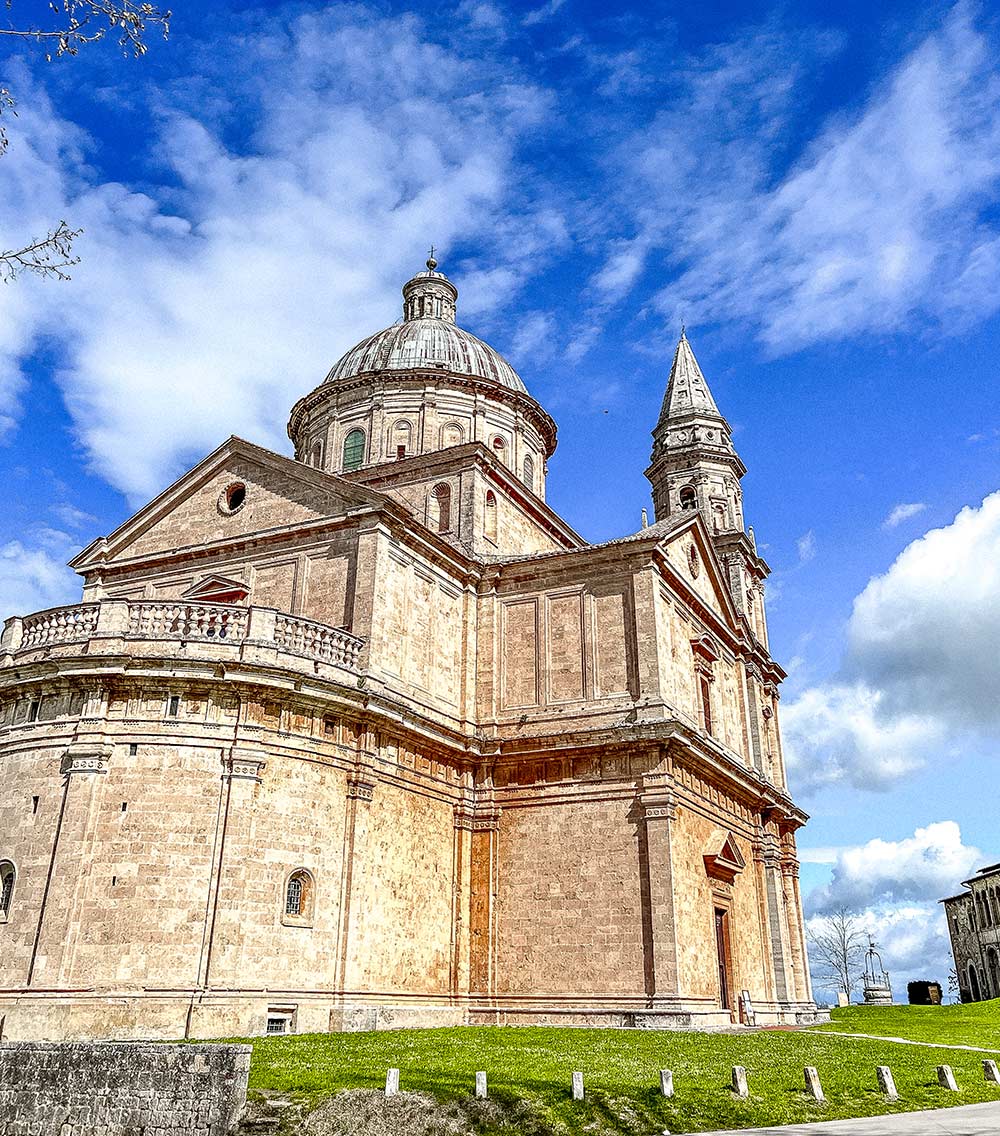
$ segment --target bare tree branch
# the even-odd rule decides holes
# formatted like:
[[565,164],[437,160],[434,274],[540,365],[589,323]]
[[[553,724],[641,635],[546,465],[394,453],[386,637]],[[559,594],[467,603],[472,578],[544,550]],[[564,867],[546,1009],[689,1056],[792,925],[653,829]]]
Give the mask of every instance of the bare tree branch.
[[71,277],[67,270],[79,263],[79,258],[72,255],[73,241],[84,231],[70,229],[64,220],[43,238],[35,241],[20,250],[8,250],[0,253],[0,282],[10,283],[22,272],[29,272],[45,278],[67,280]]
[[[159,27],[164,38],[168,37],[171,12],[150,3],[133,0],[51,0],[48,6],[55,26],[51,28],[0,26],[0,34],[45,44],[47,60],[64,55],[76,55],[82,46],[104,39],[109,31],[118,36],[118,45],[125,56],[141,57],[147,52],[146,35],[149,27]],[[47,279],[70,280],[68,269],[80,262],[72,253],[73,240],[82,234],[82,229],[71,229],[64,220],[44,237],[31,242],[22,249],[0,252],[0,281],[10,284],[21,272],[30,272]],[[15,101],[8,89],[0,87],[0,116],[5,110],[16,117]],[[7,150],[9,142],[5,124],[0,121],[0,158]],[[12,12],[15,0],[6,0],[6,9]]]
[[856,919],[846,907],[839,907],[823,919],[821,926],[814,925],[807,930],[810,956],[820,969],[813,974],[819,985],[829,989],[844,990],[849,996],[863,974],[864,936]]
[[[149,26],[159,27],[165,39],[168,35],[171,12],[153,4],[134,0],[51,0],[49,7],[57,26],[50,28],[31,26],[24,28],[0,27],[0,35],[31,39],[48,47],[47,59],[69,54],[76,55],[82,46],[101,40],[110,32],[118,36],[118,45],[125,55],[142,56],[147,50],[145,38]],[[6,0],[7,10],[13,9],[14,0]]]

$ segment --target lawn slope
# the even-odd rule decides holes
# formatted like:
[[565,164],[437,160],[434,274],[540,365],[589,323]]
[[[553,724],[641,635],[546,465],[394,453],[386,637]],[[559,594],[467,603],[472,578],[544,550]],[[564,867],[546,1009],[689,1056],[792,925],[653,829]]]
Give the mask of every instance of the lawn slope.
[[[584,1029],[483,1027],[252,1039],[251,1092],[289,1096],[313,1107],[342,1089],[382,1089],[387,1067],[399,1067],[402,1091],[425,1093],[441,1102],[466,1102],[472,1093],[476,1070],[487,1070],[491,1100],[501,1107],[496,1113],[466,1109],[468,1130],[493,1135],[508,1132],[602,1136],[670,1131],[676,1133],[833,1119],[1000,1099],[1000,1089],[985,1084],[980,1054],[801,1032],[720,1034]],[[902,1099],[890,1106],[876,1089],[875,1066],[890,1064]],[[819,1105],[803,1092],[804,1065],[817,1066],[828,1101]],[[738,1100],[729,1089],[731,1067],[744,1064],[750,1081],[750,1100]],[[941,1062],[953,1065],[961,1092],[950,1093],[938,1086],[934,1067]],[[661,1067],[674,1070],[675,1098],[666,1101],[657,1092]],[[572,1071],[584,1072],[587,1098],[582,1104],[569,1099]],[[980,1044],[981,1031],[956,1038],[968,1044]]]
[[831,1024],[820,1028],[834,1032],[847,1032],[905,1038],[914,1041],[972,1045],[1000,1050],[1000,998],[984,1002],[939,1006],[913,1006],[901,1005],[886,1007],[852,1006],[833,1010]]

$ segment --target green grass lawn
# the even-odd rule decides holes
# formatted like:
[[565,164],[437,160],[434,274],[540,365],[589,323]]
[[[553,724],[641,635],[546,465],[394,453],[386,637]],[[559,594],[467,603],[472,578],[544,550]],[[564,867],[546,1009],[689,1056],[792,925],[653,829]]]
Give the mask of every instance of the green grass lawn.
[[[401,1091],[421,1091],[444,1101],[470,1097],[476,1070],[487,1070],[491,1098],[508,1105],[525,1104],[516,1124],[481,1126],[482,1133],[591,1134],[676,1133],[870,1115],[1000,1099],[1000,1089],[985,1084],[980,1055],[960,1050],[942,1050],[810,1033],[778,1032],[735,1034],[541,1028],[460,1028],[254,1039],[250,1084],[252,1093],[286,1095],[314,1105],[341,1089],[382,1088],[388,1066],[401,1070]],[[974,1014],[967,1029],[949,1006],[935,1009],[949,1024],[949,1039],[978,1045],[996,1029],[996,1002],[992,1016]],[[890,1107],[877,1090],[875,1066],[887,1063],[893,1070],[901,1100]],[[802,1068],[807,1064],[818,1067],[828,1102],[819,1105],[804,1093]],[[739,1101],[729,1089],[731,1068],[738,1063],[747,1067],[751,1098]],[[937,1085],[935,1065],[951,1064],[961,1090],[952,1094]],[[658,1094],[658,1069],[673,1069],[676,1097],[667,1101]],[[581,1105],[570,1100],[571,1072],[584,1072],[587,1098]],[[837,1014],[837,1024],[854,1029],[853,1011]],[[892,1034],[905,1032],[893,1017]],[[899,1007],[899,1015],[908,1018],[914,1011]]]
[[832,1024],[821,1028],[837,1032],[853,1032],[905,1038],[916,1041],[974,1045],[1000,1050],[1000,998],[985,1002],[931,1007],[909,1006],[874,1007],[854,1006],[832,1010]]

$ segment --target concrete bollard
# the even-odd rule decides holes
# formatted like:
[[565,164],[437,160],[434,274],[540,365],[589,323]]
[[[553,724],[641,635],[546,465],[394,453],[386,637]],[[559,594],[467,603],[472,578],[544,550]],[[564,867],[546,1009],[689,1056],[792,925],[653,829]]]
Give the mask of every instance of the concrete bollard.
[[387,1070],[385,1086],[385,1097],[396,1095],[399,1091],[399,1068],[391,1068]]
[[1000,1072],[996,1061],[992,1060],[983,1060],[982,1063],[985,1081],[996,1084],[1000,1084]]
[[572,1074],[572,1099],[576,1101],[582,1101],[584,1098],[584,1086],[583,1073],[575,1070]]
[[747,1098],[749,1094],[748,1084],[745,1067],[741,1066],[734,1066],[732,1069],[732,1090],[739,1098]]
[[891,1070],[888,1066],[877,1066],[877,1076],[880,1089],[889,1100],[898,1100],[899,1098]]
[[482,1099],[488,1098],[487,1083],[487,1075],[485,1071],[477,1071],[475,1083],[475,1097]]
[[951,1091],[958,1091],[958,1088],[951,1065],[941,1065],[937,1067],[937,1075],[939,1085]]
[[664,1069],[660,1071],[660,1084],[661,1092],[664,1097],[673,1097],[674,1093],[673,1079],[673,1075],[672,1071]]
[[806,1090],[816,1101],[823,1102],[825,1098],[818,1073],[816,1067],[808,1066],[804,1068],[804,1078]]

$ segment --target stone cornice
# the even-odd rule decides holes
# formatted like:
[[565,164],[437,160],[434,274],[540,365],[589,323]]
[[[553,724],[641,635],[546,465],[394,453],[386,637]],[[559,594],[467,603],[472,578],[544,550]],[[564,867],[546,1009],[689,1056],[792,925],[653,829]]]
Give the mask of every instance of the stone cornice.
[[356,391],[364,399],[368,387],[375,386],[386,389],[454,388],[485,397],[499,403],[511,406],[523,413],[539,432],[544,441],[547,457],[551,457],[557,445],[557,428],[555,422],[533,397],[487,380],[434,369],[415,369],[411,371],[389,370],[366,372],[345,380],[323,383],[297,401],[292,409],[287,427],[288,437],[297,445],[297,435],[303,424],[305,416],[319,405],[333,397]]

